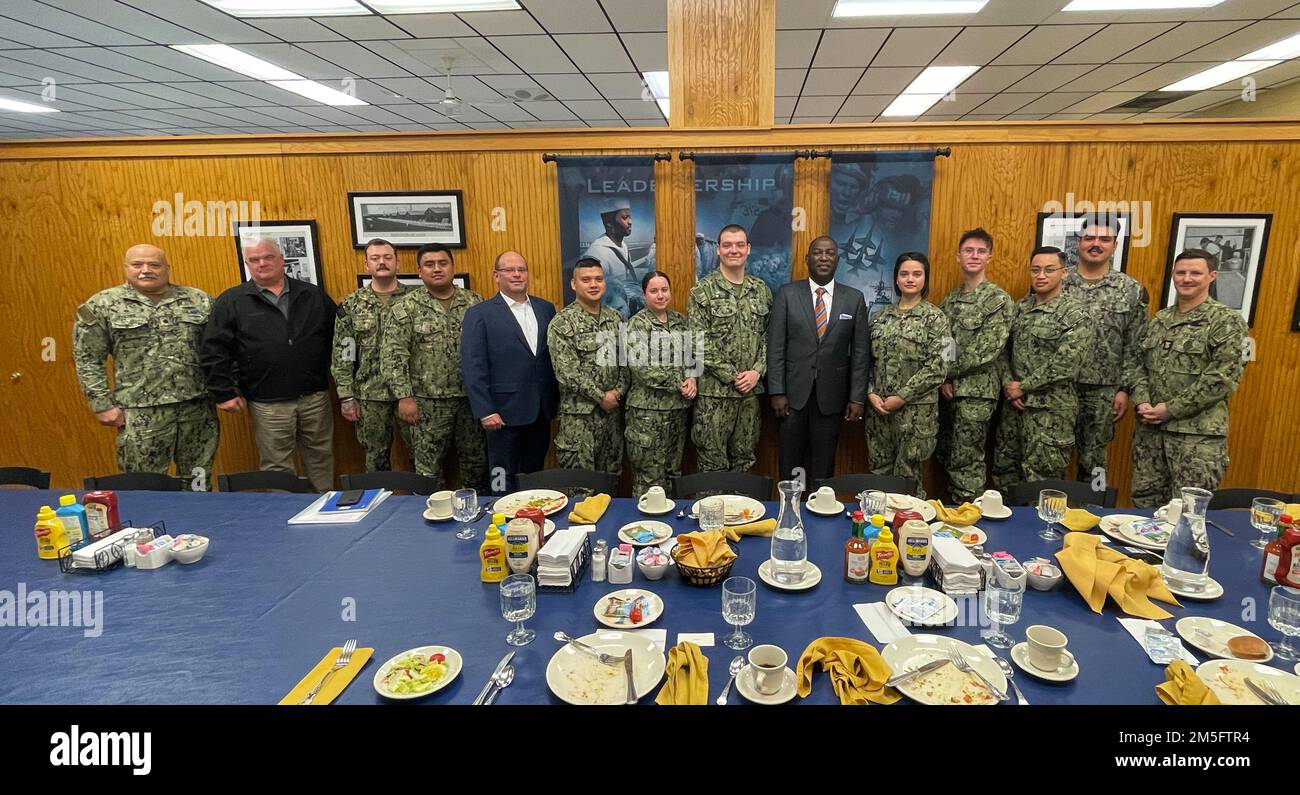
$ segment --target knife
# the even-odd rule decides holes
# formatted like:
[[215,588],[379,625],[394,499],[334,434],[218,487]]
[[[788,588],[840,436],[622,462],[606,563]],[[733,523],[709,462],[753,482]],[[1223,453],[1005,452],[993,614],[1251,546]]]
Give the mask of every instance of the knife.
[[631,649],[629,647],[625,652],[623,661],[626,675],[627,685],[627,697],[626,704],[636,704],[638,700],[634,681],[633,658]]
[[910,679],[948,664],[950,660],[944,659],[937,659],[928,662],[916,669],[902,673],[892,678],[885,683],[885,686],[892,687]]
[[1267,705],[1281,705],[1261,688],[1249,677],[1245,677],[1244,681],[1250,690]]
[[1219,530],[1227,535],[1231,537],[1235,537],[1235,534],[1226,528],[1215,522],[1207,518],[1206,521],[1207,524]]
[[510,662],[516,651],[509,651],[501,660],[496,667],[481,691],[471,705],[482,705],[483,701],[490,689],[495,684],[496,679]]

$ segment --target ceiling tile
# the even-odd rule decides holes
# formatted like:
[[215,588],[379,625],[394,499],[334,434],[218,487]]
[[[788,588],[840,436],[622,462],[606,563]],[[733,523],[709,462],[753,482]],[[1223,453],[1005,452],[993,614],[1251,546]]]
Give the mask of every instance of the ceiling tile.
[[844,96],[805,96],[799,98],[794,114],[796,116],[819,116],[834,117],[839,111],[845,100]]
[[802,91],[806,76],[809,70],[805,69],[777,69],[775,87],[777,97],[797,97]]
[[1041,67],[1006,89],[1012,92],[1038,92],[1053,91],[1073,80],[1088,73],[1092,67],[1084,64],[1051,64]]
[[601,4],[613,23],[616,30],[620,32],[667,32],[667,0],[601,0]]
[[386,108],[399,115],[420,124],[441,123],[447,122],[447,118],[444,114],[424,105],[411,103],[407,104],[386,106]]
[[872,63],[889,33],[888,29],[871,28],[873,29],[842,29],[826,30],[817,49],[816,58],[812,64],[817,67],[865,67]]
[[668,57],[668,38],[666,33],[624,33],[619,36],[622,40],[633,60],[637,71],[643,72],[652,71],[665,71],[669,70]]
[[548,35],[522,35],[520,36],[500,36],[490,39],[491,43],[507,56],[510,60],[527,73],[562,73],[578,71],[563,50]]
[[1003,93],[992,97],[977,108],[976,112],[982,115],[987,114],[1006,114],[1013,113],[1022,107],[1037,99],[1041,95]]
[[876,116],[890,105],[894,97],[890,96],[849,96],[840,110],[840,115],[855,116]]
[[454,74],[519,73],[520,69],[514,63],[487,40],[481,37],[398,40],[390,43],[405,52],[411,57],[423,62],[440,74],[444,72],[446,58],[452,58]]
[[809,28],[819,29],[830,24],[832,20],[831,13],[837,0],[798,0],[798,2],[776,2],[776,25],[778,30]]
[[1105,64],[1135,48],[1141,46],[1175,26],[1174,22],[1160,23],[1128,24],[1110,24],[1082,40],[1074,38],[1062,42],[1063,53],[1052,62],[1056,63],[1076,63]]
[[0,73],[21,77],[32,83],[39,84],[47,78],[53,79],[60,84],[68,83],[77,84],[95,82],[83,75],[54,70],[23,61],[10,56],[24,55],[30,53],[39,53],[44,51],[27,49],[29,50],[10,50],[0,53]]
[[[315,54],[324,43],[310,45],[311,52],[295,45],[279,43],[280,44],[250,44],[237,48],[308,79],[319,80],[340,79],[355,75],[348,68],[331,62]],[[244,77],[239,72],[226,71],[228,78]],[[347,47],[361,47],[349,42],[342,42]]]
[[82,104],[103,109],[129,109],[145,107],[154,107],[160,104],[157,99],[119,86],[103,84],[74,87],[60,85],[56,87],[57,96]]
[[1135,77],[1113,86],[1112,90],[1129,91],[1127,90],[1146,91],[1159,90],[1204,69],[1205,64],[1187,63],[1163,63]]
[[525,7],[547,31],[553,34],[567,33],[610,32],[612,28],[597,0],[569,0],[559,3],[541,0],[523,3]]
[[961,84],[961,90],[968,92],[980,92],[997,93],[1002,91],[1034,71],[1037,67],[1030,65],[997,65],[983,67]]
[[1237,19],[1255,17],[1260,18],[1281,13],[1288,13],[1292,16],[1300,16],[1300,8],[1294,0],[1227,0],[1218,6],[1204,10],[1197,19]]
[[919,67],[871,67],[866,70],[853,93],[860,95],[879,95],[884,94],[895,95],[902,92],[923,70]]
[[269,18],[267,19],[248,19],[249,23],[274,36],[289,42],[341,41],[347,38],[337,32],[310,18]]
[[154,46],[116,50],[105,48],[73,48],[49,50],[49,52],[77,60],[89,61],[98,66],[113,69],[121,73],[143,80],[162,81],[175,80],[187,75],[179,75],[173,70],[159,66],[150,62],[132,57],[131,53],[136,50],[155,49]]
[[502,95],[510,99],[529,99],[547,93],[540,85],[527,75],[519,74],[517,75],[486,75],[478,76],[477,79],[489,86]]
[[941,27],[929,27],[925,28],[895,28],[870,64],[874,66],[927,66],[961,32],[961,28]]
[[807,68],[811,62],[822,32],[818,30],[802,31],[782,31],[778,30],[776,34],[776,45],[775,60],[777,68]]
[[798,100],[797,96],[778,96],[775,100],[775,116],[778,118],[788,118],[793,114],[795,106]]
[[1090,98],[1089,94],[1085,92],[1057,92],[1047,94],[1017,110],[1017,113],[1055,113]]
[[631,121],[635,119],[662,119],[662,114],[658,107],[657,103],[644,101],[640,99],[611,99],[610,103],[625,120]]
[[454,14],[446,13],[437,14],[409,14],[393,15],[386,17],[389,21],[417,38],[476,37],[477,33]]
[[[123,87],[129,88],[139,93],[161,100],[165,103],[178,107],[230,107],[224,103],[208,100],[186,87],[202,92],[204,84],[200,83],[178,84],[156,83],[133,83]],[[157,103],[151,103],[150,107],[160,106]]]
[[330,124],[348,126],[362,122],[364,116],[362,112],[367,108],[354,108],[358,112],[354,113],[339,107],[327,106],[321,106],[312,109],[310,114]]
[[1075,79],[1061,86],[1064,90],[1075,91],[1104,91],[1119,83],[1132,79],[1153,68],[1156,64],[1122,64],[1117,63],[1092,66],[1084,73]]
[[[131,75],[98,66],[94,64],[60,55],[48,50],[24,50],[6,51],[7,56],[11,59],[24,62],[43,69],[47,74],[51,72],[61,72],[97,82],[131,82],[140,79]],[[82,48],[82,53],[93,58],[94,50]]]
[[1300,33],[1300,20],[1265,20],[1248,26],[1209,44],[1173,59],[1177,61],[1209,61],[1220,62],[1237,58]]
[[863,74],[864,70],[860,68],[816,68],[810,70],[802,92],[804,96],[835,96],[842,97],[853,91]]
[[1273,86],[1291,81],[1300,78],[1300,59],[1294,59],[1251,75],[1256,80],[1256,86],[1261,88]]
[[834,116],[803,116],[795,115],[791,122],[795,124],[827,124],[833,122]]
[[127,4],[180,27],[188,29],[197,34],[188,41],[175,43],[204,43],[204,38],[220,43],[233,44],[268,42],[275,40],[269,34],[198,0],[122,0]]
[[401,47],[394,41],[368,41],[361,44],[380,57],[390,62],[405,72],[417,76],[440,76],[445,73],[441,62],[435,65],[415,56],[408,50]]
[[1239,98],[1241,92],[1234,90],[1209,90],[1197,93],[1185,98],[1163,106],[1159,110],[1166,112],[1180,112],[1197,110],[1227,101]]
[[1143,95],[1143,92],[1103,92],[1084,99],[1068,107],[1069,112],[1091,114],[1103,112]]
[[607,102],[603,100],[578,100],[565,102],[568,107],[577,117],[590,121],[601,120],[599,121],[621,119],[616,110]]
[[[533,117],[543,121],[566,120],[578,118],[563,103],[556,101],[538,101],[523,103],[520,107]],[[497,108],[487,108],[488,112],[496,115]],[[505,121],[504,117],[498,117]]]
[[171,80],[190,78],[208,81],[229,79],[233,73],[228,70],[171,48],[160,46],[127,47],[111,49],[107,52],[114,52],[153,64],[172,73]]
[[636,71],[624,48],[619,36],[612,33],[605,34],[579,34],[557,35],[555,39],[581,71],[588,74],[599,72],[619,72]]
[[544,34],[545,30],[539,25],[527,11],[505,11],[458,13],[458,17],[483,36],[496,36],[538,34]]
[[[1216,21],[1212,22],[1189,22],[1178,26],[1147,43],[1117,58],[1118,62],[1163,62],[1197,49],[1246,26],[1245,21]],[[1218,60],[1229,60],[1245,53],[1231,53]]]
[[[33,0],[7,0],[0,7],[0,15],[7,19],[0,26],[9,32],[9,20],[14,20],[21,23],[56,33],[85,43],[99,46],[145,44],[150,42],[126,32]],[[14,33],[7,33],[12,38]]]
[[129,33],[144,40],[163,45],[190,43],[195,41],[195,32],[173,24],[166,18],[146,13],[116,0],[57,0],[57,6],[65,11]]
[[[635,73],[626,74],[596,74],[587,76],[606,99],[635,99],[639,101],[645,89],[641,76]],[[547,84],[543,80],[543,85]]]
[[982,26],[965,28],[934,58],[933,65],[982,65],[987,64],[1032,30],[1032,26]]
[[[532,77],[550,94],[560,100],[602,100],[602,95],[586,77],[580,74],[536,74]],[[637,76],[637,85],[641,85]],[[617,78],[622,76],[608,76]]]
[[346,70],[345,76],[372,78],[406,76],[410,74],[359,44],[352,42],[324,42],[311,45],[311,53]]
[[1063,25],[1039,26],[1027,34],[1008,50],[993,61],[993,65],[1039,65],[1048,63],[1069,49],[1072,45],[1102,29],[1103,25]]
[[986,93],[974,93],[959,91],[949,95],[951,100],[946,98],[936,103],[921,117],[927,119],[933,116],[963,115],[974,110],[994,95]]
[[392,24],[385,17],[377,16],[339,16],[318,18],[320,23],[352,41],[395,39],[412,37],[408,33]]
[[627,123],[629,127],[669,127],[667,120],[661,117],[657,119],[626,119]]

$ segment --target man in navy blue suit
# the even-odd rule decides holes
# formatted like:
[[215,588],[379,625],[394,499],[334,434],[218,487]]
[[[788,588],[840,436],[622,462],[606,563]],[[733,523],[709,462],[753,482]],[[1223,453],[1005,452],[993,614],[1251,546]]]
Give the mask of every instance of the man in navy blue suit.
[[528,264],[518,252],[508,251],[497,256],[493,273],[499,292],[495,297],[467,309],[463,322],[460,351],[462,376],[472,412],[487,432],[488,457],[493,492],[504,493],[515,489],[517,473],[542,470],[550,442],[550,424],[558,410],[558,389],[547,344],[547,327],[557,312],[550,302],[528,294],[529,280]]

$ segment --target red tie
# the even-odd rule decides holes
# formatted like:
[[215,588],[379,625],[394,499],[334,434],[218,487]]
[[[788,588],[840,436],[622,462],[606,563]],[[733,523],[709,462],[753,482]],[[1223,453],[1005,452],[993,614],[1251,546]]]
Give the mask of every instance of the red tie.
[[825,289],[819,286],[816,291],[817,296],[814,307],[817,332],[819,340],[823,337],[826,331],[828,323],[828,319],[827,310],[824,299]]

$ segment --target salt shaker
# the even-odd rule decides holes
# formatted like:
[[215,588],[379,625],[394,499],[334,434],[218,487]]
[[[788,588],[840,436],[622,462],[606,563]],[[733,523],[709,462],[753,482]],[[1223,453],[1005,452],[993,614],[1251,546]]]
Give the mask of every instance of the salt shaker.
[[593,582],[604,582],[606,579],[607,543],[605,539],[598,539],[592,553],[591,569],[592,575]]

